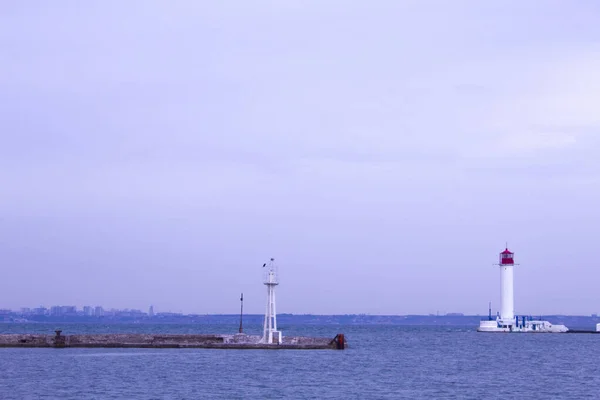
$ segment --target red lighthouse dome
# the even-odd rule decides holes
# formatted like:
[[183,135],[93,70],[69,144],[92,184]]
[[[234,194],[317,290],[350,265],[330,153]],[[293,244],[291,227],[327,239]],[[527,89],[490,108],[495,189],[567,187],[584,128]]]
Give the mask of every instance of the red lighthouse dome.
[[499,257],[499,261],[500,265],[514,265],[514,253],[509,251],[507,247],[503,252],[500,253]]

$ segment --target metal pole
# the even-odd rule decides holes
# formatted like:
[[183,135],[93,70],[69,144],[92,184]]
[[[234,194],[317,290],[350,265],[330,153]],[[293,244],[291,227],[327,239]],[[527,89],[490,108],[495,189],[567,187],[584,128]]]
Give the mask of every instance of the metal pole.
[[241,301],[240,321],[239,329],[239,333],[243,333],[243,327],[242,323],[243,313],[243,293],[241,293],[240,301]]

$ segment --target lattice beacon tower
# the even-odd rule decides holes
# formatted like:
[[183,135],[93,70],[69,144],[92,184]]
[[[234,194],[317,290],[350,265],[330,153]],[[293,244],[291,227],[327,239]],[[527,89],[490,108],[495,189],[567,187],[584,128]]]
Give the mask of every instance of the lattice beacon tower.
[[263,336],[260,341],[261,343],[274,344],[272,343],[281,344],[282,342],[282,332],[277,330],[277,328],[275,294],[275,287],[279,284],[278,277],[278,269],[275,264],[273,258],[271,258],[269,263],[262,266],[265,270],[264,280],[263,282],[267,287],[267,302],[264,323]]

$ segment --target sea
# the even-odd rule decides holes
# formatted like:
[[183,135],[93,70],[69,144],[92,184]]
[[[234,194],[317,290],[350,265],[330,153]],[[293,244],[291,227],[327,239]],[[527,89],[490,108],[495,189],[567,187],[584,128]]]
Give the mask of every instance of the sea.
[[[28,349],[0,348],[0,399],[238,399],[502,399],[523,398],[546,399],[595,399],[600,397],[600,335],[586,334],[495,334],[477,333],[474,326],[318,325],[280,326],[285,335],[324,336],[333,338],[337,333],[344,333],[348,343],[347,350],[234,350],[200,349]],[[119,324],[74,324],[60,326],[64,334],[87,333],[230,333],[238,331],[235,325]],[[0,333],[52,333],[56,327],[50,324],[11,324],[0,324]],[[255,325],[244,328],[248,334],[259,334],[262,327]]]

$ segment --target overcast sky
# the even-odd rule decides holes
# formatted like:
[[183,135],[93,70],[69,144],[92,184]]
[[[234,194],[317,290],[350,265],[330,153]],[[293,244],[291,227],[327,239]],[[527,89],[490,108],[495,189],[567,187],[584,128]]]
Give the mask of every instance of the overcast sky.
[[263,313],[267,290],[261,283],[261,264],[274,256],[281,271],[278,312],[391,314],[464,312],[486,314],[489,300],[497,311],[500,289],[499,268],[492,266],[507,241],[519,264],[515,269],[515,307],[517,313],[600,313],[599,269],[600,185],[600,6],[597,1],[323,1],[74,1],[33,2],[6,0],[0,11],[0,308],[63,305],[121,307],[204,313],[235,313],[243,290],[248,313]]

